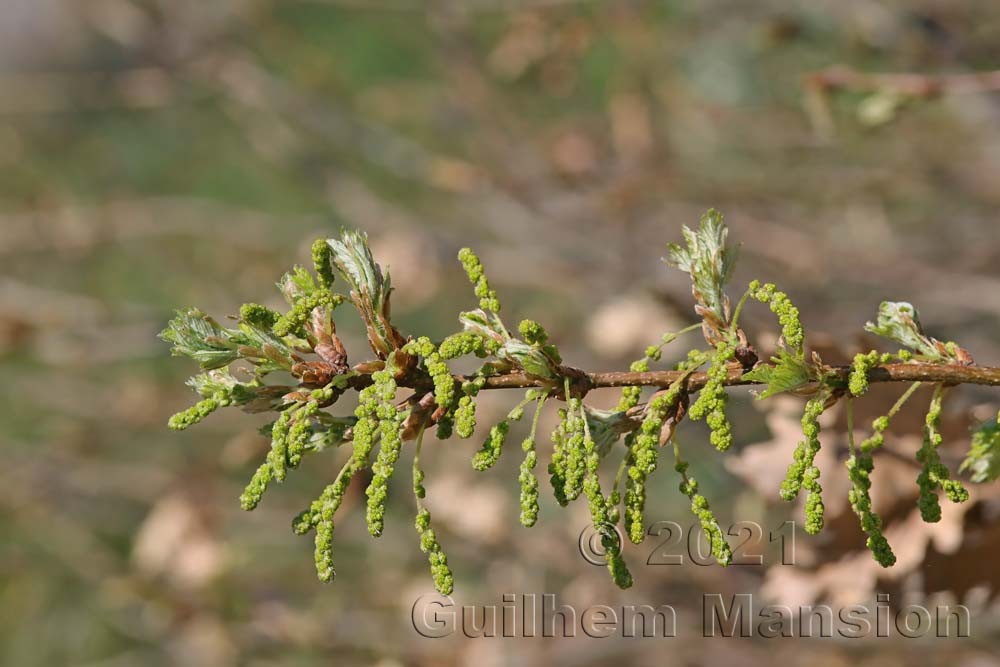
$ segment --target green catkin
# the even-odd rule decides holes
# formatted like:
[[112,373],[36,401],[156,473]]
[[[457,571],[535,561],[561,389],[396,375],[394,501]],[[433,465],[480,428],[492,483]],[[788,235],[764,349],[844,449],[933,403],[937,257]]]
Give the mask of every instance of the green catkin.
[[[615,409],[620,412],[624,412],[638,405],[642,394],[642,387],[638,386],[626,386],[622,388],[621,397],[618,404]],[[633,362],[630,366],[630,372],[647,372],[649,369],[649,359],[645,358]]]
[[393,472],[402,444],[400,429],[404,416],[393,404],[396,393],[396,383],[393,377],[393,369],[389,367],[372,375],[380,402],[377,408],[380,448],[372,469],[372,479],[366,491],[367,498],[366,521],[370,535],[376,537],[381,536],[384,525],[385,505],[388,493],[388,484]]
[[316,272],[320,286],[327,289],[335,282],[335,276],[331,260],[333,252],[332,248],[325,239],[316,239],[311,246],[311,252],[314,271]]
[[288,467],[296,468],[300,463],[310,438],[313,434],[312,425],[312,419],[320,409],[316,401],[308,401],[296,412],[295,420],[288,432],[287,441],[287,453]]
[[877,353],[875,350],[867,353],[858,353],[853,357],[851,372],[849,378],[849,389],[851,396],[860,396],[867,392],[869,385],[867,374],[876,365]]
[[748,285],[751,296],[759,302],[768,304],[770,309],[778,318],[782,331],[782,339],[786,347],[793,350],[800,359],[804,354],[804,331],[800,318],[799,310],[792,303],[785,293],[777,289],[773,283],[762,284],[755,279]]
[[435,589],[442,595],[450,595],[454,588],[454,578],[447,561],[447,557],[441,549],[434,531],[430,526],[431,517],[429,510],[423,509],[418,512],[415,522],[415,527],[420,537],[420,549],[427,554]]
[[492,467],[498,460],[501,454],[503,445],[509,430],[509,423],[506,419],[491,427],[488,437],[480,450],[476,452],[472,459],[472,467],[478,471],[484,471]]
[[615,584],[623,589],[631,587],[633,581],[621,552],[621,546],[612,522],[608,514],[608,501],[604,496],[600,486],[599,471],[600,456],[590,432],[582,406],[578,407],[583,431],[584,479],[581,487],[587,499],[594,529],[602,536],[602,544],[605,549],[608,570]]
[[335,527],[333,519],[335,512],[340,506],[355,471],[353,455],[341,469],[334,482],[327,487],[319,498],[311,504],[310,508],[300,513],[293,521],[292,525],[294,533],[303,535],[316,527],[315,549],[314,556],[318,578],[325,582],[332,581],[335,575],[332,554],[332,540]]
[[319,581],[329,583],[335,578],[335,572],[332,555],[332,546],[335,524],[332,520],[321,520],[316,527],[314,560]]
[[[890,567],[896,562],[896,558],[888,542],[882,532],[882,520],[873,509],[870,494],[871,481],[870,476],[873,469],[873,459],[870,453],[873,445],[869,444],[867,450],[863,442],[859,452],[855,449],[853,432],[852,399],[848,398],[848,432],[850,455],[846,462],[851,487],[848,492],[848,499],[853,511],[859,518],[862,530],[866,535],[866,545],[876,561],[883,567]],[[888,426],[888,416],[876,419],[876,427],[881,426],[880,436]]]
[[467,331],[469,332],[460,332],[445,338],[439,346],[438,351],[442,359],[455,359],[463,356],[472,355],[482,358],[488,354],[486,343],[483,336],[475,332]]
[[482,310],[494,313],[500,313],[500,303],[496,292],[490,288],[489,283],[480,260],[476,254],[469,248],[462,248],[457,257],[463,266],[470,281],[473,285],[475,294],[480,299],[479,303]]
[[708,373],[708,379],[695,402],[691,406],[688,414],[692,420],[705,419],[710,429],[710,442],[720,451],[725,451],[733,444],[733,437],[729,421],[725,413],[728,395],[725,389],[725,381],[728,376],[727,364],[734,356],[736,347],[726,342],[719,342]]
[[268,486],[274,477],[274,471],[269,459],[267,460],[259,466],[251,478],[240,497],[240,503],[243,510],[249,511],[256,508]]
[[[537,521],[539,510],[539,483],[534,471],[537,464],[536,439],[537,426],[547,394],[542,393],[537,399],[534,416],[529,434],[522,442],[522,450],[525,454],[519,470],[520,498],[520,522],[524,527],[533,527]],[[536,392],[529,392],[531,396]]]
[[202,421],[222,406],[228,405],[229,401],[228,397],[223,393],[219,392],[210,397],[201,400],[194,405],[186,409],[171,416],[168,421],[168,427],[173,430],[183,430]]
[[[887,353],[880,354],[874,350],[869,352],[856,354],[852,362],[851,372],[849,378],[848,388],[852,396],[860,396],[867,392],[869,388],[868,374],[874,368],[881,363],[886,363],[891,360],[892,355]],[[898,356],[903,359],[903,350]]]
[[871,484],[870,475],[874,468],[873,451],[884,444],[885,433],[888,429],[891,420],[922,384],[916,381],[900,397],[887,413],[874,419],[872,423],[872,435],[867,438],[856,448],[854,444],[852,400],[848,398],[848,432],[851,454],[846,463],[852,487],[849,491],[848,498],[853,510],[860,520],[862,529],[867,536],[866,545],[875,559],[884,567],[889,567],[895,562],[896,558],[882,532],[882,520],[873,509],[869,492]]
[[583,490],[583,482],[585,474],[585,454],[584,421],[579,415],[581,411],[581,401],[577,398],[569,398],[564,429],[566,433],[565,448],[565,478],[563,486],[563,492],[567,501],[575,500]]
[[820,533],[824,525],[824,506],[822,498],[822,487],[819,482],[820,472],[819,468],[815,466],[809,466],[803,476],[802,486],[807,492],[805,507],[805,532],[814,535]]
[[[314,558],[318,577],[322,581],[331,582],[335,574],[332,555],[332,540],[334,529],[334,514],[339,507],[350,481],[356,473],[366,466],[375,442],[379,435],[378,413],[380,401],[377,387],[373,385],[359,391],[359,403],[354,413],[358,420],[353,429],[353,449],[351,458],[348,464],[335,481],[325,489],[318,502],[313,504],[311,515],[311,521],[316,529]],[[292,527],[298,532],[307,532],[308,528],[301,516]]]
[[560,408],[557,413],[559,420],[551,435],[553,445],[551,459],[547,469],[550,475],[550,481],[555,499],[560,506],[565,507],[568,503],[565,493],[566,469],[566,445],[567,435],[565,427],[568,415],[566,409]]
[[940,432],[940,425],[944,387],[940,384],[935,387],[925,420],[923,440],[923,444],[917,455],[917,460],[923,465],[917,479],[919,490],[918,506],[923,520],[927,522],[938,522],[941,518],[941,508],[936,492],[940,488],[952,502],[965,502],[969,496],[968,492],[960,482],[950,479],[950,474],[947,468],[941,461],[938,449],[943,439]]
[[[438,406],[445,409],[451,409],[455,401],[455,380],[447,364],[428,337],[422,337],[408,344],[404,348],[407,352],[418,354],[424,358],[425,368],[431,377],[434,384],[435,401]],[[453,351],[453,347],[448,347],[449,351]]]
[[811,528],[818,530],[823,525],[823,505],[820,496],[819,471],[813,463],[820,448],[819,434],[820,428],[818,420],[824,410],[828,394],[823,392],[806,402],[802,420],[803,438],[796,446],[792,462],[788,467],[785,478],[780,487],[780,497],[787,502],[796,498],[801,488],[805,488],[808,493],[806,504],[806,525],[807,531]]
[[679,451],[675,442],[675,469],[681,476],[682,480],[679,486],[680,491],[691,500],[691,510],[698,519],[702,530],[709,541],[712,554],[720,565],[727,566],[732,562],[732,551],[726,540],[722,530],[706,498],[698,492],[698,482],[687,475],[688,463],[679,459]]
[[240,311],[240,320],[257,328],[267,331],[271,330],[280,315],[275,311],[262,305],[255,303],[242,304]]
[[420,465],[420,458],[422,447],[424,431],[423,426],[417,435],[413,463],[413,489],[418,512],[415,521],[415,527],[420,537],[420,549],[427,554],[435,589],[442,595],[449,595],[453,592],[454,584],[454,578],[447,561],[447,557],[441,549],[434,532],[430,525],[431,518],[430,512],[423,507],[422,501],[426,495],[426,491],[423,485],[425,474]]
[[241,508],[248,511],[255,509],[259,503],[264,493],[272,480],[284,481],[287,467],[287,451],[290,422],[295,409],[289,408],[280,414],[272,426],[272,444],[265,460],[257,469],[240,497]]
[[481,358],[489,354],[489,345],[480,334],[473,332],[459,332],[448,337],[437,347],[426,337],[421,337],[408,343],[404,348],[406,352],[419,355],[424,358],[424,364],[433,381],[435,402],[445,412],[438,418],[436,433],[439,439],[449,439],[454,432],[462,438],[467,438],[473,435],[476,425],[476,406],[474,397],[485,383],[485,378],[479,375],[473,380],[462,385],[464,396],[456,402],[456,382],[446,361],[471,354]]
[[437,439],[442,440],[447,440],[453,435],[454,429],[454,418],[452,414],[446,413],[439,418],[437,422],[436,435]]
[[466,395],[459,399],[458,405],[455,411],[455,432],[461,438],[466,439],[471,437],[474,433],[476,426],[476,403],[473,395]]
[[662,427],[671,409],[675,406],[680,393],[680,383],[674,383],[666,392],[656,395],[649,403],[645,417],[639,430],[631,442],[629,453],[630,464],[627,469],[628,481],[625,498],[625,526],[630,540],[637,545],[644,540],[644,511],[646,496],[645,486],[647,477],[655,471],[660,447],[659,439]]
[[850,456],[846,463],[852,487],[848,493],[848,498],[853,510],[860,520],[862,530],[867,534],[866,545],[877,562],[884,567],[891,567],[897,559],[882,532],[882,520],[872,508],[870,493],[871,482],[870,477],[873,467],[873,459],[869,456],[858,453]]
[[544,328],[536,321],[525,319],[520,322],[518,329],[522,337],[527,344],[542,346],[548,342],[548,335]]
[[273,333],[278,336],[304,333],[304,325],[308,320],[313,310],[318,307],[325,307],[331,310],[340,305],[345,298],[341,295],[320,290],[298,297],[289,311],[277,319],[272,328]]

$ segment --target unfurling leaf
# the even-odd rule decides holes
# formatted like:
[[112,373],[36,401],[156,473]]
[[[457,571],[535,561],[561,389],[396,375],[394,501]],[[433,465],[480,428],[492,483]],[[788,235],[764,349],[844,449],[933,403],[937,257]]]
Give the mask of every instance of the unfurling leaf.
[[757,398],[763,399],[775,394],[795,390],[813,381],[812,372],[809,366],[805,360],[786,350],[782,349],[779,354],[771,359],[773,365],[760,365],[743,375],[743,379],[763,383],[767,385],[764,391],[758,393]]
[[692,279],[692,290],[696,303],[696,311],[703,317],[710,328],[718,332],[730,323],[729,301],[725,293],[725,285],[730,279],[737,255],[737,248],[727,247],[728,228],[723,224],[723,216],[712,208],[701,217],[699,228],[696,232],[684,225],[682,231],[687,247],[668,243],[668,257],[663,259],[666,263],[689,273]]
[[894,341],[910,349],[935,361],[953,361],[961,363],[972,363],[968,352],[953,343],[942,342],[925,334],[921,325],[917,309],[911,303],[883,301],[880,305],[875,323],[866,322],[865,330]]
[[403,346],[406,341],[390,322],[390,297],[392,290],[390,277],[388,271],[384,273],[373,257],[367,242],[367,235],[361,232],[344,230],[340,239],[328,239],[327,242],[333,253],[332,262],[345,281],[350,284],[352,301],[366,324],[369,342],[374,352],[384,359],[393,351]]
[[982,424],[973,434],[969,452],[959,468],[960,472],[970,470],[970,479],[976,483],[990,482],[1000,477],[1000,427],[996,417]]
[[171,352],[175,356],[187,356],[199,362],[202,368],[207,370],[221,368],[233,362],[240,356],[237,350],[238,344],[232,340],[235,331],[221,327],[215,320],[196,308],[176,311],[176,315],[159,335],[161,339],[173,345]]

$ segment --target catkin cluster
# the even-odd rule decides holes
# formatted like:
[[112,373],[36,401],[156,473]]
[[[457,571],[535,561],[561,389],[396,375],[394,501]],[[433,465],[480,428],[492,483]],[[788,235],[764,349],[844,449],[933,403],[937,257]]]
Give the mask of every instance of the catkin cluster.
[[851,486],[847,494],[852,509],[859,518],[862,529],[867,536],[866,545],[877,562],[884,567],[890,567],[895,563],[896,557],[882,532],[882,520],[873,509],[870,494],[871,481],[870,476],[873,469],[873,461],[870,455],[862,453],[853,453],[846,462]]
[[682,479],[679,486],[680,491],[690,499],[692,511],[699,520],[702,531],[709,540],[712,555],[721,566],[728,566],[732,560],[732,551],[715,516],[710,507],[708,500],[698,492],[698,484],[696,480],[688,476],[688,463],[678,459],[675,465],[675,470],[680,474]]
[[726,451],[734,442],[730,423],[726,414],[728,395],[725,389],[725,382],[728,376],[727,363],[734,358],[735,347],[729,342],[718,342],[708,373],[708,379],[695,402],[690,406],[689,415],[692,420],[705,420],[710,429],[710,443],[720,451]]
[[676,383],[666,391],[655,395],[648,405],[646,414],[641,426],[631,441],[628,453],[624,521],[626,530],[631,541],[637,544],[644,540],[644,511],[646,499],[646,480],[656,469],[658,456],[661,444],[660,439],[664,423],[677,404],[681,389],[680,383]]
[[807,532],[814,535],[821,530],[823,525],[824,507],[821,494],[822,488],[819,482],[820,472],[815,463],[815,458],[820,449],[820,430],[819,419],[824,411],[829,394],[821,393],[807,401],[801,423],[803,431],[803,439],[797,444],[793,456],[793,461],[788,467],[785,478],[781,485],[780,494],[783,500],[789,501],[794,499],[802,488],[807,491],[805,511]]
[[804,330],[801,322],[798,308],[794,306],[786,294],[776,288],[773,283],[762,284],[755,279],[749,286],[750,292],[754,299],[769,306],[770,310],[777,316],[781,327],[781,337],[785,346],[802,356],[804,343]]
[[941,461],[938,448],[942,442],[940,426],[944,388],[940,385],[936,385],[926,416],[923,432],[923,444],[917,455],[917,461],[921,463],[922,467],[917,479],[919,490],[918,506],[924,521],[931,522],[941,521],[941,509],[936,491],[942,490],[952,502],[961,503],[969,499],[969,493],[959,481],[950,479],[950,472]]
[[469,248],[462,248],[458,254],[458,258],[466,272],[469,279],[474,284],[474,293],[480,299],[479,304],[481,309],[488,312],[499,313],[500,305],[497,293],[490,286],[479,257]]
[[533,527],[537,521],[539,510],[539,483],[534,471],[537,465],[536,436],[538,423],[543,405],[547,397],[547,393],[532,391],[527,392],[527,398],[537,401],[529,435],[522,442],[522,449],[524,457],[520,466],[518,479],[520,486],[520,522],[524,527]]

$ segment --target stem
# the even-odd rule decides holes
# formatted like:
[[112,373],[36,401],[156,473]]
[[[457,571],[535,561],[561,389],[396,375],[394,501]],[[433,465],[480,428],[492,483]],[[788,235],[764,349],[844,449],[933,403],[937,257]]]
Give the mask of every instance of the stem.
[[657,349],[660,350],[669,343],[672,342],[681,336],[692,331],[699,330],[703,327],[702,321],[688,326],[676,332],[672,332],[671,334],[664,334],[671,336],[668,341],[661,338],[661,342],[657,345]]
[[899,398],[886,415],[890,420],[896,415],[906,402],[921,385],[923,383],[918,381],[913,383],[909,389],[903,394]]
[[[413,462],[412,466],[415,478],[420,471],[420,455],[422,447],[424,434],[426,429],[427,422],[425,419],[421,424],[416,438]],[[423,511],[424,508],[416,484],[414,486],[414,495],[418,512]]]
[[[1000,367],[968,366],[953,364],[934,364],[896,363],[875,366],[868,373],[868,382],[933,382],[951,384],[968,384],[1000,386]],[[607,372],[586,372],[574,369],[566,369],[573,377],[571,384],[576,393],[584,394],[592,389],[631,386],[652,386],[666,388],[690,371],[662,371],[630,372],[617,371]],[[519,372],[487,377],[483,389],[547,387],[552,384],[533,378]],[[764,383],[744,379],[742,370],[733,368],[723,384],[727,386],[740,386],[759,385]],[[846,383],[851,373],[851,366],[826,367],[825,372],[838,382]],[[707,373],[699,372],[691,374],[687,382],[687,389],[693,392],[701,388],[707,380]],[[427,384],[425,380],[408,384],[404,381],[400,385],[423,388]],[[361,382],[360,387],[371,382]],[[362,381],[366,378],[356,378]]]
[[538,425],[544,404],[549,396],[549,392],[544,392],[537,400],[534,415],[533,415],[529,437],[534,441],[536,434]]
[[735,335],[737,328],[739,317],[743,308],[751,293],[748,288],[741,297],[732,316],[730,326],[730,333]]

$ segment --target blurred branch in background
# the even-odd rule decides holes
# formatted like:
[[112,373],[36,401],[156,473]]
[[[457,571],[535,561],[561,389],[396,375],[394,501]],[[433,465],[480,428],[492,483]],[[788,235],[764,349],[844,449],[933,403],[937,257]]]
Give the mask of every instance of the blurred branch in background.
[[835,65],[820,71],[811,73],[804,77],[806,107],[818,135],[828,139],[833,134],[833,124],[829,107],[829,96],[840,91],[870,93],[858,106],[858,118],[867,125],[879,125],[891,121],[899,109],[910,102],[954,95],[982,94],[1000,91],[1000,71],[941,74],[937,75],[914,73],[877,73],[863,72],[841,65]]

